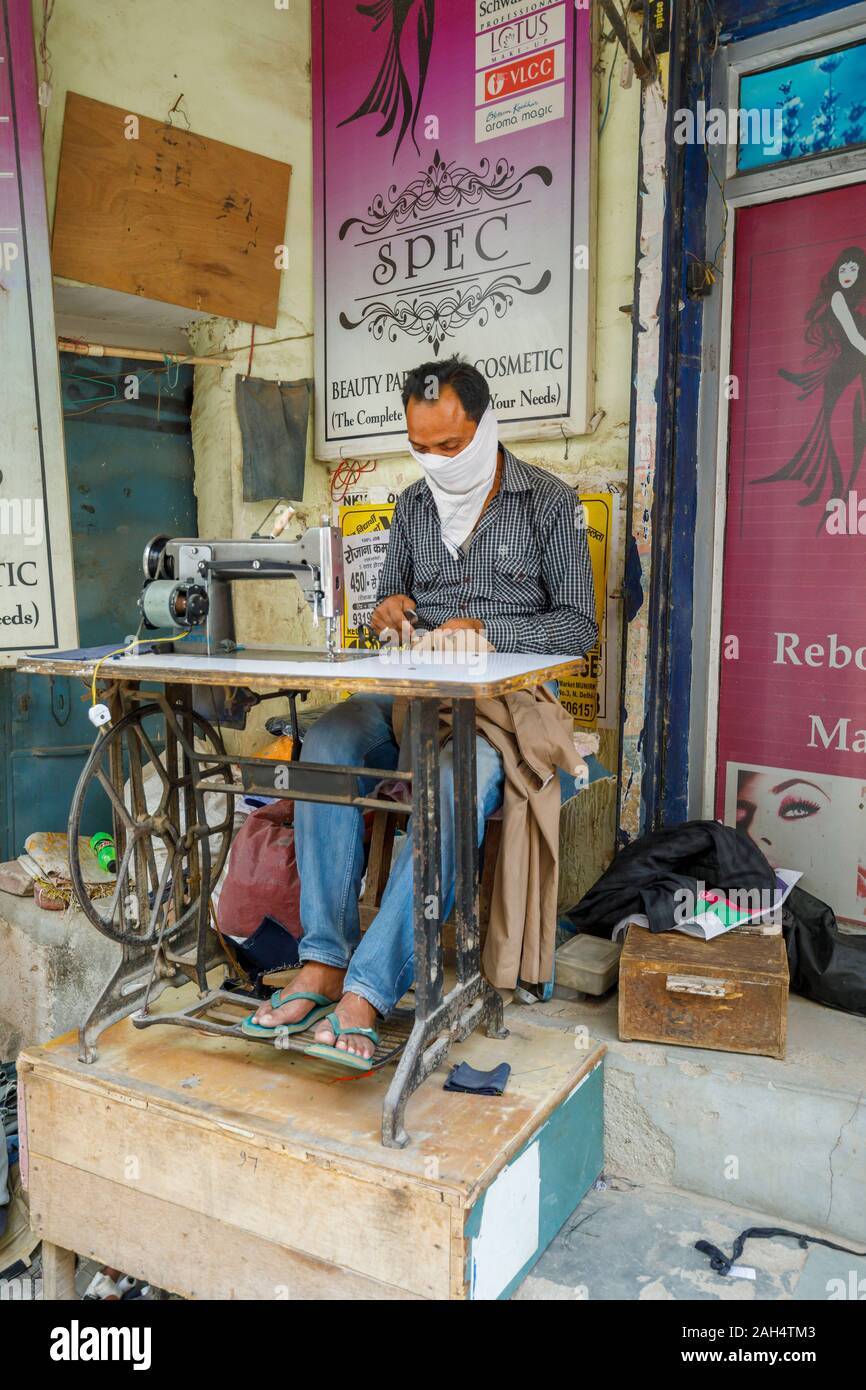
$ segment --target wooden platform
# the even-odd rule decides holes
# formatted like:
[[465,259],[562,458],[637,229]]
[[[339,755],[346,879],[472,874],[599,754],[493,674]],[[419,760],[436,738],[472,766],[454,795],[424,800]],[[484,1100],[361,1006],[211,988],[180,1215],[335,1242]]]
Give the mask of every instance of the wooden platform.
[[[136,1031],[128,1020],[105,1031],[95,1065],[80,1064],[72,1034],[20,1055],[27,1139],[24,1160],[33,1226],[50,1245],[96,1258],[185,1297],[200,1299],[452,1299],[505,1297],[518,1285],[602,1169],[602,1046],[530,1023],[516,1007],[507,1012],[508,1040],[474,1036],[452,1050],[447,1066],[430,1077],[408,1103],[412,1142],[406,1150],[383,1149],[379,1139],[382,1101],[392,1068],[367,1077],[346,1077],[323,1064],[259,1045],[171,1028]],[[508,1060],[513,1072],[504,1097],[481,1097],[442,1092],[448,1069],[461,1059],[483,1069]],[[170,1008],[188,991],[170,992]]]

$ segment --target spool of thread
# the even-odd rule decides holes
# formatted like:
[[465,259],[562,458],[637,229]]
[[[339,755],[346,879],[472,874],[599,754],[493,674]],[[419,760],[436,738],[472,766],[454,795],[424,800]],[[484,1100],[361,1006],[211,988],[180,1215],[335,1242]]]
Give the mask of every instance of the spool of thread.
[[116,849],[112,836],[106,833],[97,832],[90,839],[90,846],[94,853],[101,868],[108,873],[116,873],[117,866]]

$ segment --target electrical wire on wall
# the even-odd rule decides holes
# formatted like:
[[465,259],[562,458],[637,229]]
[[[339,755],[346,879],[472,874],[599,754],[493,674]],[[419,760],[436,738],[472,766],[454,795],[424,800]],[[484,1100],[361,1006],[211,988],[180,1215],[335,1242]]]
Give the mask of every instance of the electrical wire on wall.
[[[314,336],[310,331],[300,334],[283,336],[263,342],[255,338],[255,328],[253,328],[253,335],[250,341],[234,347],[222,348],[212,353],[198,354],[198,360],[202,361],[211,358],[220,358],[242,352],[251,351],[254,346],[257,351],[273,346],[289,342],[306,341]],[[248,363],[247,375],[249,375],[252,364],[252,355]]]
[[53,90],[52,86],[53,68],[47,36],[50,23],[54,12],[55,0],[42,0],[42,24],[38,42],[38,54],[43,76],[38,87],[38,101],[40,109],[40,120],[43,137],[47,118],[47,110],[52,100]]
[[616,42],[615,36],[612,34],[601,36],[608,41],[613,41],[615,45],[608,76],[606,100],[603,114],[599,125],[598,134],[598,138],[600,139],[606,124],[609,112],[610,106],[612,82],[619,52],[619,46]]
[[344,501],[349,491],[357,485],[362,475],[375,471],[378,460],[374,459],[365,461],[350,459],[342,459],[331,475],[329,489],[332,503],[339,504]]
[[[722,226],[720,239],[706,268],[714,283],[715,277],[723,274],[723,268],[719,261],[720,253],[723,259],[726,247],[728,216],[728,206],[725,194],[727,178],[719,179],[710,156],[709,147],[705,141],[704,150],[708,173],[718,187],[722,204]],[[709,11],[711,40],[707,50],[707,63],[701,63],[701,99],[707,109],[706,76],[707,66],[711,65],[719,46],[721,25],[717,17],[712,0],[705,0],[700,10],[701,30],[699,37],[699,47],[703,46],[706,36],[703,23]]]
[[[120,394],[115,379],[108,375],[96,376],[61,369],[61,377],[69,379],[90,382],[102,387],[110,388],[111,393],[88,402],[83,408],[75,410],[64,410],[64,418],[73,418],[100,410],[120,400]],[[158,395],[161,395],[161,385],[164,378],[170,391],[177,385],[180,367],[184,365],[184,360],[165,357],[165,366],[153,368],[137,376],[139,388],[152,377],[157,377]],[[174,380],[171,379],[171,368],[174,368]],[[127,371],[121,374],[125,378],[130,375]]]
[[174,128],[173,116],[178,115],[183,118],[187,132],[192,130],[191,123],[189,115],[186,109],[181,104],[184,100],[184,94],[180,93],[178,97],[173,104],[168,110],[164,124],[169,128]]
[[[621,0],[615,0],[621,27],[619,34],[609,12],[605,11],[613,26],[606,32],[602,29],[600,36],[602,42],[615,45],[610,67],[608,71],[605,103],[598,130],[599,139],[606,126],[610,110],[613,80],[621,47],[625,56],[620,72],[620,85],[624,88],[630,87],[637,66],[640,62],[640,55],[632,39],[629,23],[629,10],[631,6],[625,6]],[[653,46],[651,33],[648,29],[647,35],[650,63],[647,71],[650,75],[658,72],[657,56]]]

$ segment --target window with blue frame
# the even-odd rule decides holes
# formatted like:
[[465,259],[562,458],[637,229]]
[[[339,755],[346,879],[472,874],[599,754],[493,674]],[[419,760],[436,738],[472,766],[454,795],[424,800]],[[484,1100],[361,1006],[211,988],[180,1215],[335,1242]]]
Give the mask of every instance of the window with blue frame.
[[738,171],[753,170],[784,161],[809,157],[866,143],[866,40],[856,44],[741,77],[739,103],[740,111],[771,113],[761,124],[762,139],[742,138],[749,127],[741,118],[741,140],[738,152]]

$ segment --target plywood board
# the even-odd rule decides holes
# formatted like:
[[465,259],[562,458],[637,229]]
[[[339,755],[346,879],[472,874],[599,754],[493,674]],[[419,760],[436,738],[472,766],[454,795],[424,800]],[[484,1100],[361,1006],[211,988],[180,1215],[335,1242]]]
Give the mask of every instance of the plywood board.
[[[480,1187],[523,1146],[528,1137],[604,1054],[600,1044],[577,1050],[572,1036],[524,1022],[521,1011],[508,1019],[509,1038],[492,1040],[476,1032],[452,1049],[447,1062],[409,1100],[406,1120],[413,1140],[405,1150],[385,1149],[380,1142],[382,1102],[394,1072],[389,1067],[361,1079],[337,1079],[328,1065],[240,1039],[202,1035],[190,1029],[160,1028],[137,1030],[128,1019],[108,1029],[100,1039],[98,1060],[89,1066],[78,1061],[78,1036],[71,1034],[21,1055],[18,1068],[28,1087],[30,1071],[76,1091],[95,1091],[103,1098],[148,1111],[183,1116],[185,1124],[210,1128],[309,1162],[314,1152],[327,1153],[329,1168],[366,1181],[409,1189],[419,1183],[447,1205],[469,1206]],[[462,1059],[483,1070],[507,1060],[513,1074],[502,1098],[441,1093],[449,1067]],[[152,1012],[170,1011],[197,997],[192,985],[164,994]],[[77,1095],[67,1102],[74,1113],[84,1101]],[[51,1152],[47,1137],[41,1150],[31,1141],[32,1152]],[[87,1148],[84,1135],[76,1143]]]
[[276,325],[280,275],[275,263],[275,248],[284,243],[291,166],[287,164],[73,93],[67,94],[52,247],[54,274],[203,312],[270,326]]
[[[48,1231],[82,1255],[120,1268],[133,1276],[186,1298],[199,1300],[316,1301],[327,1300],[378,1301],[413,1299],[413,1295],[392,1284],[379,1284],[354,1273],[321,1263],[275,1243],[233,1228],[215,1217],[177,1206],[50,1159],[36,1159],[32,1173],[39,1199],[31,1219],[38,1234]],[[55,1286],[45,1297],[67,1299],[69,1291]],[[292,1194],[283,1194],[288,1206]]]
[[191,1125],[186,1117],[133,1106],[127,1100],[79,1090],[71,1107],[68,1090],[35,1073],[29,1083],[27,1105],[33,1191],[41,1193],[40,1164],[44,1158],[67,1164],[117,1185],[119,1199],[131,1190],[204,1217],[218,1217],[221,1223],[325,1263],[399,1287],[416,1296],[447,1299],[449,1290],[451,1209],[415,1187],[348,1180],[324,1164],[259,1145],[225,1126]]

